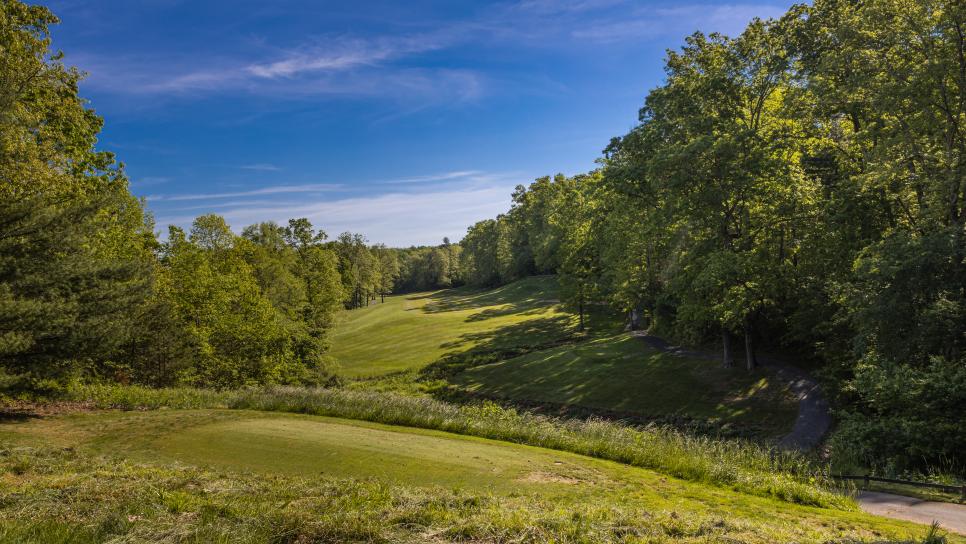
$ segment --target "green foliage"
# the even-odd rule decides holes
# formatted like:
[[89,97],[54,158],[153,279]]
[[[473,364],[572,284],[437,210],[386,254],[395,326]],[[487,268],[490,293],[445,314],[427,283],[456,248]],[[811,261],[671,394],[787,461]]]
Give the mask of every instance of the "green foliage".
[[[513,192],[513,205],[505,215],[473,225],[463,242],[465,275],[470,283],[493,286],[536,271],[559,273],[564,301],[579,310],[589,302],[607,302],[616,310],[642,317],[653,327],[699,343],[721,341],[725,367],[733,362],[732,338],[741,335],[748,369],[754,367],[759,342],[824,364],[848,419],[837,447],[870,463],[921,468],[940,459],[963,470],[963,449],[953,437],[966,435],[962,417],[944,426],[950,407],[922,401],[928,391],[960,400],[963,386],[935,367],[963,367],[966,344],[966,158],[966,57],[962,54],[966,5],[952,1],[873,0],[869,2],[821,1],[793,7],[778,20],[753,20],[739,36],[693,34],[680,50],[668,51],[665,83],[648,93],[636,127],[608,145],[599,170],[586,176],[542,178]],[[908,369],[922,385],[909,388],[913,401],[881,411],[878,391],[888,388],[888,369]],[[927,436],[921,425],[934,420],[942,425],[943,439]]]
[[394,255],[398,265],[398,272],[393,288],[386,291],[404,292],[422,291],[442,288],[455,287],[463,284],[463,275],[460,261],[462,250],[461,245],[450,243],[448,239],[444,239],[444,243],[435,247],[414,247],[406,249],[382,250],[388,254]]
[[0,6],[0,252],[0,364],[7,372],[24,375],[33,386],[50,387],[67,375],[92,368],[110,359],[132,334],[131,321],[148,294],[150,251],[154,244],[150,223],[144,219],[142,207],[128,192],[126,178],[111,154],[93,149],[102,121],[76,93],[80,72],[61,63],[61,54],[50,50],[49,26],[58,20],[45,8],[6,0]]
[[28,375],[31,380],[62,378],[83,363],[89,363],[111,357],[132,333],[129,322],[131,310],[148,294],[143,265],[140,261],[115,261],[93,255],[88,249],[99,225],[91,216],[106,205],[101,200],[86,206],[54,207],[37,197],[21,201],[0,200],[0,313],[0,365],[10,373]]
[[464,249],[461,258],[461,265],[467,282],[472,285],[483,286],[493,286],[508,282],[512,278],[505,272],[506,266],[505,258],[508,252],[505,234],[505,224],[502,219],[481,221],[470,227],[461,244]]
[[839,432],[834,436],[833,444],[843,464],[870,468],[878,473],[893,476],[922,467],[934,467],[961,474],[963,469],[960,458],[947,452],[961,452],[966,446],[966,436],[962,431],[962,406],[966,405],[966,364],[962,361],[947,361],[937,357],[927,364],[913,366],[868,358],[856,368],[855,377],[850,383],[850,392],[858,400],[842,416]]

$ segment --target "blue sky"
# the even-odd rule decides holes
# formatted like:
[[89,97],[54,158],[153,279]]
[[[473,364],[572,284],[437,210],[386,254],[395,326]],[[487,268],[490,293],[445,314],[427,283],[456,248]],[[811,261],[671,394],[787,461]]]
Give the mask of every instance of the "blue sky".
[[346,230],[364,233],[371,241],[400,246],[438,243],[445,235],[457,241],[470,224],[506,210],[512,187],[542,175],[579,173],[592,169],[609,139],[632,128],[647,91],[662,82],[664,50],[679,47],[686,35],[696,30],[738,33],[753,16],[778,17],[791,2],[634,2],[618,0],[522,0],[490,3],[449,1],[391,2],[110,0],[106,1],[57,0],[48,4],[63,21],[53,32],[54,46],[65,51],[67,61],[90,73],[81,90],[106,122],[99,146],[117,153],[131,177],[133,193],[146,198],[161,231],[169,224],[187,226],[196,215],[212,212],[224,215],[236,230],[257,221],[307,217],[332,236]]

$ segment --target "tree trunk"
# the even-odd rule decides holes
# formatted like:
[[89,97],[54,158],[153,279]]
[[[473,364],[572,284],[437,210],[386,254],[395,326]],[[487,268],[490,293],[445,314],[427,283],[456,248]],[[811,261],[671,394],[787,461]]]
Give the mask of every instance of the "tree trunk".
[[579,310],[579,331],[584,331],[584,312],[583,295],[581,295],[579,299],[579,304],[578,302]]
[[731,341],[731,335],[725,328],[722,331],[723,355],[723,367],[730,368],[734,366],[734,360],[732,356]]
[[385,294],[384,292],[380,294],[381,296],[381,303],[384,303],[385,299]]
[[643,329],[642,328],[641,318],[642,312],[639,308],[633,308],[630,312],[630,330],[634,331]]
[[754,370],[757,366],[757,360],[755,355],[753,339],[753,331],[750,324],[746,324],[744,333],[745,335],[746,363],[746,367],[748,371]]

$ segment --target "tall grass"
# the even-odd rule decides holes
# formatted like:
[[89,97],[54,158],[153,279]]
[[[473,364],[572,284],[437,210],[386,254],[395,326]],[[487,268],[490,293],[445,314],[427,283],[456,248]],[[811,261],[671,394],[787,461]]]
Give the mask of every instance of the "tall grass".
[[67,393],[70,400],[92,403],[96,408],[130,410],[167,408],[178,409],[227,408],[229,401],[237,393],[230,391],[222,391],[184,387],[152,388],[134,385],[129,386],[109,385],[72,385]]
[[330,416],[443,431],[572,452],[657,471],[686,480],[716,485],[759,496],[771,497],[793,503],[850,510],[855,509],[853,500],[831,491],[828,476],[797,454],[777,453],[749,443],[690,436],[662,428],[640,430],[605,420],[561,420],[500,407],[496,404],[454,405],[429,398],[368,391],[280,386],[224,392],[215,392],[193,389],[156,389],[108,386],[83,386],[71,391],[75,400],[92,401],[96,406],[127,409],[167,407],[178,408],[221,407]]
[[[324,542],[328,543],[455,542],[594,544],[741,542],[751,544],[782,542],[860,542],[859,538],[876,535],[876,543],[885,544],[881,527],[848,521],[855,514],[827,511],[800,518],[761,516],[761,510],[734,505],[726,513],[705,508],[681,508],[679,497],[659,505],[635,500],[585,500],[581,497],[545,497],[526,494],[497,496],[485,493],[397,485],[379,481],[313,476],[309,478],[282,475],[266,478],[254,474],[217,472],[189,466],[141,464],[104,456],[91,456],[72,449],[15,447],[0,440],[0,535],[0,542],[50,544],[191,542],[272,543]],[[944,542],[934,529],[926,543]]]

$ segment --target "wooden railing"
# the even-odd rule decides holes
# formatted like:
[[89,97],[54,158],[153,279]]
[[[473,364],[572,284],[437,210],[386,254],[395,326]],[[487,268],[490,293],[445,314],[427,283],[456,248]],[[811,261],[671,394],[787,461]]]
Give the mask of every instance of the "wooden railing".
[[865,488],[867,488],[871,482],[879,482],[906,485],[940,490],[945,493],[959,493],[962,499],[966,501],[966,484],[962,485],[953,485],[930,483],[878,477],[865,475],[861,476],[849,475],[833,475],[833,479],[862,481]]

